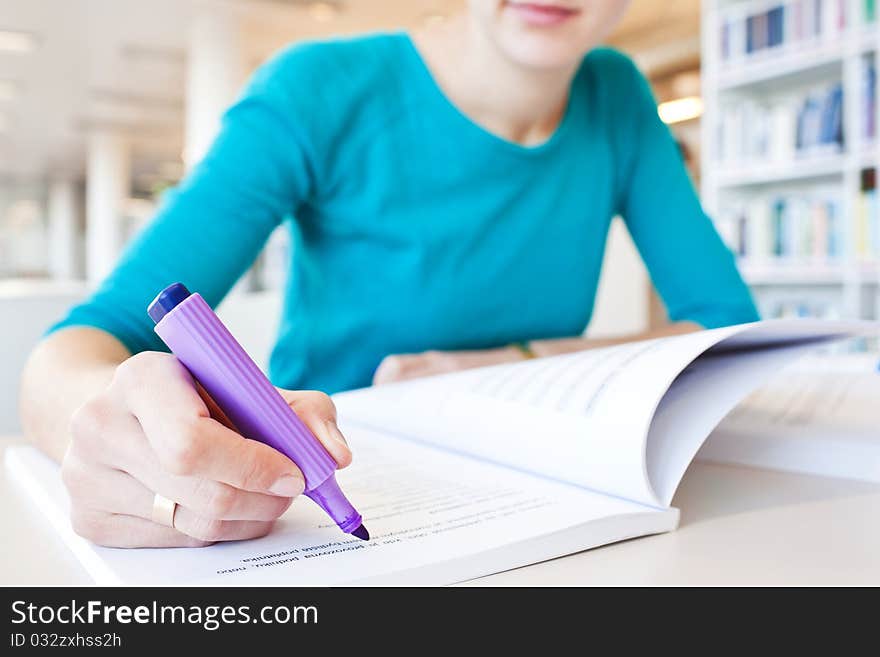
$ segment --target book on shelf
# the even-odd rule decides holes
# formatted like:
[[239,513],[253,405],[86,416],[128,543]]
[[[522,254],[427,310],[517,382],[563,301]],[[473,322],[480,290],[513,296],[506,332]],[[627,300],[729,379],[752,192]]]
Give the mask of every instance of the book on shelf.
[[844,97],[842,84],[838,81],[826,86],[803,90],[793,94],[758,99],[740,98],[723,103],[720,114],[717,159],[721,166],[732,167],[769,163],[795,163],[806,158],[832,155],[842,152],[844,145],[843,110]]
[[822,295],[818,296],[813,294],[807,295],[801,292],[787,292],[783,295],[772,295],[762,294],[757,301],[762,317],[769,319],[814,318],[831,320],[838,319],[843,315],[839,299]]
[[716,223],[720,233],[737,257],[758,261],[781,262],[792,261],[826,263],[840,262],[846,253],[845,229],[839,195],[835,189],[815,189],[810,191],[773,194],[758,194],[729,204],[720,211]]
[[876,184],[876,169],[866,169],[861,172],[861,184],[859,198],[856,207],[856,214],[855,247],[857,257],[863,261],[877,261],[880,257],[880,213],[878,213],[878,204]]
[[820,150],[830,146],[834,150],[840,150],[843,146],[843,89],[842,84],[838,82],[825,91],[819,91],[808,94],[799,107],[796,122],[795,149],[796,153],[803,153]]
[[876,114],[877,110],[876,103],[877,88],[876,67],[873,57],[862,57],[860,63],[860,90],[861,94],[860,109],[860,118],[862,139],[866,142],[870,143],[874,141],[876,134]]
[[[818,42],[822,39],[842,37],[849,23],[847,13],[847,0],[788,0],[784,2],[768,2],[759,8],[752,4],[744,6],[731,5],[720,13],[720,57],[722,64],[746,61],[750,58],[777,51],[784,46],[797,46]],[[861,20],[867,22],[866,9]]]

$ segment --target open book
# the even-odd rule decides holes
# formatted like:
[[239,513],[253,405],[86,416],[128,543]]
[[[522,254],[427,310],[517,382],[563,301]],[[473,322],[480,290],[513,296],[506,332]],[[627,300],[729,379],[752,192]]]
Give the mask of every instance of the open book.
[[713,432],[699,453],[701,459],[781,469],[789,471],[880,482],[880,371],[877,354],[809,355],[781,371],[736,407]]
[[99,583],[272,585],[363,583],[432,584],[460,581],[639,536],[674,530],[679,512],[670,506],[676,489],[692,459],[712,429],[741,400],[783,366],[817,345],[849,336],[880,333],[878,324],[797,320],[756,323],[506,365],[494,366],[336,395],[341,425],[355,453],[354,465],[338,474],[341,484],[364,516],[373,538],[368,543],[342,534],[310,500],[296,501],[267,538],[202,548],[125,550],[96,547],[74,535],[67,519],[67,499],[55,464],[30,448],[7,449],[7,466]]

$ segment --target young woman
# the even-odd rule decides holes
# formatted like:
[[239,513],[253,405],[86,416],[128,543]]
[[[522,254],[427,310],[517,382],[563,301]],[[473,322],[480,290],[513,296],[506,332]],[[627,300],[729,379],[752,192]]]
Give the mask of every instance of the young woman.
[[[279,387],[330,392],[380,382],[523,358],[523,350],[508,345],[525,342],[537,356],[590,347],[580,336],[590,319],[609,221],[622,214],[674,321],[671,333],[755,320],[756,310],[727,250],[701,209],[672,138],[658,118],[649,86],[628,58],[609,49],[594,49],[625,11],[625,0],[471,0],[462,16],[414,34],[389,34],[291,47],[259,70],[228,114],[211,151],[174,194],[91,299],[72,310],[34,352],[23,379],[23,420],[30,439],[61,461],[76,531],[98,543],[117,546],[180,546],[263,535],[303,489],[302,475],[290,460],[266,446],[242,438],[210,418],[186,371],[160,347],[144,308],[165,285],[180,280],[216,305],[253,260],[271,231],[285,221],[294,244],[281,327],[271,361],[271,377]],[[347,466],[352,456],[336,425],[333,405],[324,393],[281,391],[339,463]],[[176,502],[172,522],[152,522],[156,499]]]

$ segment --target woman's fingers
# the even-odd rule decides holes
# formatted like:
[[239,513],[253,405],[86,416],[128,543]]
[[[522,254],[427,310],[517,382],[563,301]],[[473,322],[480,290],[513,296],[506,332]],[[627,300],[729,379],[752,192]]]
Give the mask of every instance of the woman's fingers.
[[128,474],[104,466],[86,462],[69,453],[62,466],[62,478],[71,499],[71,506],[119,514],[131,515],[149,519],[152,511],[152,495],[146,487]]
[[163,526],[136,516],[110,513],[94,510],[74,510],[70,513],[74,531],[79,535],[96,544],[108,547],[128,548],[135,547],[153,547],[157,548],[178,547],[202,547],[210,542],[189,536],[175,529]]
[[[154,491],[187,507],[203,517],[227,520],[274,520],[289,507],[291,498],[299,494],[304,484],[301,477],[295,475],[287,491],[263,493],[244,490],[207,476],[184,476],[173,474],[163,468],[158,456],[150,446],[136,419],[131,415],[105,412],[105,402],[101,399],[92,402],[88,415],[91,419],[87,428],[81,420],[76,439],[72,442],[70,462],[66,464],[67,469],[81,469],[88,462],[94,468],[102,464],[111,472],[122,470],[132,475],[148,489]],[[247,441],[233,431],[232,436],[220,425],[205,417],[205,426],[208,434],[198,439],[207,442],[215,441],[215,450],[206,449],[208,463],[199,464],[206,473],[214,469],[226,469],[229,480],[248,478],[235,473],[235,469],[259,468],[259,465],[249,463],[247,455],[249,445],[261,452],[270,451],[269,457],[275,460],[277,452],[263,445]],[[101,495],[103,491],[92,485],[90,490],[79,489],[78,493],[89,499]],[[104,487],[111,495],[119,477]],[[102,440],[102,436],[126,436],[125,440]],[[224,451],[223,444],[224,436],[233,449]],[[221,429],[223,437],[216,437],[210,432]],[[288,460],[278,454],[285,466]],[[211,463],[214,459],[221,462],[217,465]],[[114,511],[125,512],[123,507]],[[128,501],[123,494],[121,501]],[[127,511],[135,515],[145,514]]]
[[271,521],[276,519],[289,508],[292,498],[299,493],[292,492],[302,488],[292,489],[291,494],[286,496],[256,492],[236,488],[226,483],[202,477],[187,477],[171,474],[145,463],[143,467],[136,466],[129,470],[130,474],[145,486],[148,490],[155,491],[204,517],[225,520],[254,520]]
[[373,384],[379,385],[401,381],[450,371],[442,352],[428,352],[416,354],[396,354],[388,356],[382,360],[374,375]]
[[[163,469],[173,474],[211,479],[242,489],[270,493],[287,497],[298,495],[304,487],[302,473],[290,459],[267,445],[245,438],[210,417],[207,407],[197,393],[193,379],[182,365],[172,355],[147,352],[132,357],[117,369],[117,382],[128,408],[140,424]],[[161,380],[163,385],[146,385]]]
[[411,356],[397,354],[387,356],[382,360],[374,373],[372,385],[381,385],[396,382],[402,380],[405,368],[410,361]]
[[110,388],[126,410],[136,417],[154,447],[172,449],[183,427],[187,425],[195,418],[209,418],[209,410],[196,390],[194,380],[184,366],[171,354],[152,352],[143,352],[133,356],[118,366]]
[[292,391],[279,389],[280,393],[297,415],[308,427],[324,446],[337,463],[338,467],[343,468],[351,463],[352,455],[349,447],[336,422],[336,408],[328,395],[314,391]]
[[433,350],[412,354],[392,354],[383,359],[374,374],[373,384],[378,385],[416,378],[453,372],[466,369],[519,361],[523,359],[521,352],[512,346],[493,349],[456,351],[443,351]]
[[155,440],[148,432],[147,436],[154,448],[160,470],[177,476],[211,480],[224,483],[235,488],[286,497],[295,497],[303,491],[305,484],[303,476],[296,464],[280,452],[262,443],[246,438],[209,417],[194,417],[176,428],[176,436],[173,441]]
[[[131,541],[130,545],[144,545],[146,540],[151,546],[162,547],[194,544],[191,539],[196,539],[198,545],[219,541],[238,540],[265,535],[270,530],[277,515],[261,520],[240,520],[207,515],[180,502],[178,498],[159,492],[178,504],[174,517],[174,529],[159,525],[151,521],[154,493],[131,475],[104,467],[90,468],[86,465],[78,466],[72,463],[65,473],[65,483],[77,499],[88,499],[88,506],[82,509],[78,505],[74,510],[74,526],[78,533],[100,544],[125,547],[124,543]],[[138,536],[113,538],[114,532],[119,531],[127,524],[134,531],[140,532]],[[289,506],[291,499],[271,498],[283,502],[285,509]],[[186,539],[173,537],[173,533],[186,535]],[[147,523],[130,522],[125,518],[133,518]]]
[[214,520],[190,514],[186,508],[178,508],[177,512],[182,518],[175,520],[175,528],[190,537],[209,543],[252,539],[267,535],[272,529],[274,521],[226,520]]
[[[269,446],[244,437],[212,418],[189,373],[172,355],[146,352],[132,357],[119,366],[109,387],[78,409],[71,423],[72,439],[62,464],[62,474],[71,496],[71,514],[77,532],[100,544],[129,547],[196,545],[208,542],[254,538],[269,532],[275,520],[289,508],[292,498],[303,492],[305,482],[301,471],[291,459]],[[351,454],[335,423],[336,410],[330,398],[320,393],[281,391],[286,400],[342,467],[350,462]],[[177,503],[174,529],[150,521],[156,493]]]
[[73,526],[77,534],[99,545],[124,548],[135,547],[202,547],[218,541],[245,540],[264,536],[271,531],[273,523],[252,521],[209,521],[197,518],[193,523],[183,519],[186,526],[179,524],[175,515],[175,529],[136,516],[93,510],[73,511],[71,515]]

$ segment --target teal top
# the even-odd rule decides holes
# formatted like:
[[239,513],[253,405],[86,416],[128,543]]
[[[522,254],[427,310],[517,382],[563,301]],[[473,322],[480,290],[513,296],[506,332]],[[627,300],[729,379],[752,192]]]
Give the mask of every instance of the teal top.
[[659,119],[649,86],[628,57],[604,47],[588,53],[576,74],[562,122],[547,141],[531,148],[504,140],[467,119],[442,93],[409,37],[399,33],[294,45],[258,69],[239,99],[226,113],[219,134],[204,160],[164,200],[158,215],[129,246],[115,269],[91,297],[53,328],[88,325],[110,332],[133,352],[163,349],[146,313],[147,304],[164,287],[179,280],[215,306],[254,260],[270,233],[282,223],[291,235],[291,253],[281,321],[270,363],[270,377],[277,386],[335,391],[367,385],[382,358],[392,353],[486,348],[532,339],[580,335],[590,321],[610,221],[622,215],[673,320],[691,320],[708,328],[757,320],[756,308],[729,252],[702,210],[671,134]]

